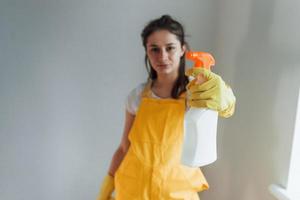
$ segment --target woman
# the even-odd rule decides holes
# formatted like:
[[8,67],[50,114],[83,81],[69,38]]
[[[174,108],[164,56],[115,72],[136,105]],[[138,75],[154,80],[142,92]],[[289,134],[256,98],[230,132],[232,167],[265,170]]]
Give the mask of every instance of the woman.
[[[191,168],[180,164],[180,160],[183,138],[183,126],[184,114],[189,107],[207,107],[218,111],[220,116],[229,117],[234,113],[235,98],[229,86],[225,84],[221,77],[205,69],[196,70],[192,69],[185,74],[185,53],[187,46],[182,25],[166,14],[158,19],[153,20],[145,27],[141,34],[146,54],[145,61],[149,76],[147,83],[141,84],[130,93],[127,100],[125,126],[122,141],[114,155],[108,173],[103,182],[98,200],[104,200],[113,199],[110,194],[115,190],[117,200],[171,200],[175,199],[198,200],[197,192],[208,189],[208,183],[199,168]],[[203,77],[202,84],[194,81],[189,83],[186,74],[199,77],[199,73]],[[189,90],[189,96],[186,98],[186,90]]]

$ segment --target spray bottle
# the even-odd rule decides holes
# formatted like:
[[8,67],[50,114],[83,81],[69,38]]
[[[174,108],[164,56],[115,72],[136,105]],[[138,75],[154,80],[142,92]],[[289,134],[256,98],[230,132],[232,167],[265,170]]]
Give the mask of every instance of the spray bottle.
[[[193,167],[199,167],[210,164],[217,159],[217,130],[218,112],[207,108],[198,108],[190,107],[186,113],[184,119],[184,138],[182,155],[181,160],[182,164]],[[215,61],[213,57],[209,53],[203,52],[186,52],[186,58],[195,62],[193,67],[202,67],[210,70],[211,66],[215,65]],[[206,81],[201,75],[197,77],[196,83],[200,84]],[[193,79],[195,77],[189,77],[189,80]]]

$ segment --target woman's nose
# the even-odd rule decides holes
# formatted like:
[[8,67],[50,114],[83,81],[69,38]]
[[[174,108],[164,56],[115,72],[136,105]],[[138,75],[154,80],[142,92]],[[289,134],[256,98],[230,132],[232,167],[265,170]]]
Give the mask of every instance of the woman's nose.
[[162,61],[167,60],[168,56],[168,54],[166,50],[165,49],[161,49],[159,56],[159,59]]

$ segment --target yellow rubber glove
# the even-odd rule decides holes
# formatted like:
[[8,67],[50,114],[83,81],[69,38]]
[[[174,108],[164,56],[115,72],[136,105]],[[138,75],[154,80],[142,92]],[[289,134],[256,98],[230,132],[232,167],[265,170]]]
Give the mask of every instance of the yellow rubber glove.
[[[188,95],[187,100],[187,104],[192,107],[201,108],[209,108],[218,111],[219,116],[227,118],[233,115],[235,109],[235,105],[236,99],[230,87],[224,82],[220,76],[214,73],[209,70],[202,68],[191,68],[186,71],[186,76],[193,76],[195,79],[190,82],[187,86],[187,93]],[[202,75],[206,80],[204,83],[200,84],[197,83],[197,77],[201,78]]]
[[114,199],[111,195],[114,190],[115,186],[114,185],[114,177],[113,177],[109,174],[107,175],[106,175],[104,179],[101,187],[100,192],[97,198],[97,200],[114,200]]

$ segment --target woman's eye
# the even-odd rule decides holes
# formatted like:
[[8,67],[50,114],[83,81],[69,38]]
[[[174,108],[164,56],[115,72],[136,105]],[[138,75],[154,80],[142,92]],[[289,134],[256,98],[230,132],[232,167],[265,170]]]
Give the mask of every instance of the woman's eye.
[[151,51],[156,53],[159,52],[159,48],[152,48]]
[[167,51],[170,51],[175,49],[176,48],[172,46],[168,46],[170,47],[167,47]]

